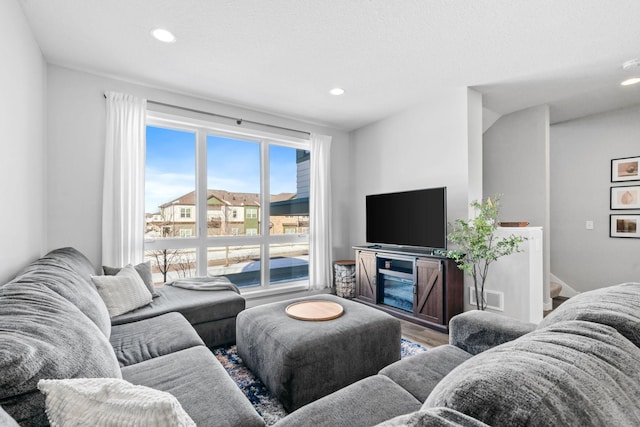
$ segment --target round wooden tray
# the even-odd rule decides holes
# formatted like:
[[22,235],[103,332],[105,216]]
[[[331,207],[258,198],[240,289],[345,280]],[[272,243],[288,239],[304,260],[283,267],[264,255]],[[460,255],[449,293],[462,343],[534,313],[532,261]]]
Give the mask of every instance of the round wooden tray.
[[344,313],[344,308],[339,304],[334,302],[322,300],[312,300],[293,303],[286,307],[285,311],[288,316],[298,320],[313,321],[322,321],[331,320],[339,317]]

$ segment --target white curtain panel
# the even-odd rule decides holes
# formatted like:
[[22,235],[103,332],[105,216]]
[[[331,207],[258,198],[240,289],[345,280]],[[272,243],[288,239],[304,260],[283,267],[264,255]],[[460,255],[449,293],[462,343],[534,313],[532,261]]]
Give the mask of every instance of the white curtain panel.
[[143,256],[144,222],[145,218],[144,207],[145,141],[146,100],[122,93],[106,92],[106,131],[102,229],[102,264],[117,267],[142,262]]
[[330,158],[331,136],[312,134],[311,139],[310,197],[310,255],[309,272],[311,289],[320,289],[332,286],[332,261],[331,222],[331,195]]

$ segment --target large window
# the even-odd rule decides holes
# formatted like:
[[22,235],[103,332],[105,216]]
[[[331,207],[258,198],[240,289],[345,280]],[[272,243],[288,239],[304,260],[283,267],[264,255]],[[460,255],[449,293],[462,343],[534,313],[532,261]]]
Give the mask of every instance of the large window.
[[152,114],[148,119],[145,196],[146,210],[145,257],[151,261],[154,281],[159,283],[184,277],[209,276],[226,276],[244,292],[286,286],[306,287],[308,283],[309,243],[309,170],[310,162],[309,141],[290,137],[277,137],[252,131],[240,134],[237,129],[199,121]]

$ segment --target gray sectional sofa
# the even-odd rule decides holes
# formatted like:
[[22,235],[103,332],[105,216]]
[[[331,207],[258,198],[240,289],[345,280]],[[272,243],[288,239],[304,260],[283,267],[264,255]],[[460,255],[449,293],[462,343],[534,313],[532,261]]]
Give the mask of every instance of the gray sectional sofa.
[[[450,344],[392,363],[373,375],[308,404],[280,420],[276,427],[403,426],[639,426],[640,418],[640,283],[628,283],[584,293],[569,300],[537,325],[522,323],[490,312],[470,311],[452,318],[450,326]],[[228,330],[245,301],[233,291],[193,291],[170,287],[158,288],[159,296],[148,305],[112,319],[89,277],[95,270],[89,261],[75,249],[65,248],[54,251],[26,267],[13,281],[0,286],[0,425],[48,425],[44,396],[37,388],[38,380],[56,378],[118,378],[173,394],[198,426],[264,426],[264,422],[207,347],[233,341],[235,328]]]
[[277,423],[276,427],[404,426],[640,426],[640,283],[627,283],[580,294],[570,299],[549,315],[538,325],[523,323],[489,312],[475,311],[466,312],[453,318],[450,324],[450,344],[401,360],[382,369],[378,374],[355,383],[299,409]]
[[146,306],[110,319],[109,314],[90,278],[97,270],[80,252],[71,248],[62,248],[54,251],[30,264],[10,282],[0,286],[0,421],[2,425],[10,423],[12,418],[22,425],[48,425],[44,395],[36,388],[39,379],[90,378],[121,378],[137,385],[142,385],[171,393],[198,426],[263,426],[264,422],[207,347],[235,342],[235,317],[245,306],[244,299],[233,291],[198,291],[166,286],[157,289],[159,296]]

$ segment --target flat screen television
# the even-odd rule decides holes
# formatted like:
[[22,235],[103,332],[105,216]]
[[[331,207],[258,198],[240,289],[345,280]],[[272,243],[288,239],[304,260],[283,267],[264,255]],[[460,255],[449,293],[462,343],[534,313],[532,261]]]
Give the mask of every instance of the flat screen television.
[[408,246],[430,249],[446,249],[447,221],[447,202],[446,187],[439,187],[409,191],[370,195],[366,195],[366,240],[370,244]]

